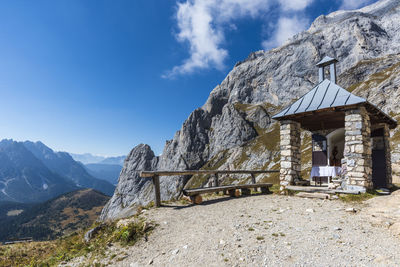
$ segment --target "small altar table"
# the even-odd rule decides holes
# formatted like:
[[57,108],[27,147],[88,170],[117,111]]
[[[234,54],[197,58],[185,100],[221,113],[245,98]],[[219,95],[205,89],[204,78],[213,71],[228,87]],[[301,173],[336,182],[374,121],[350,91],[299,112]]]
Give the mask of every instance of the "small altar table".
[[[342,168],[337,166],[315,166],[311,168],[310,183],[311,183],[313,179],[311,178],[316,177],[328,177],[328,184],[330,183],[330,179],[331,177],[335,177],[340,175],[342,171]],[[320,181],[320,186],[321,184],[321,179]]]

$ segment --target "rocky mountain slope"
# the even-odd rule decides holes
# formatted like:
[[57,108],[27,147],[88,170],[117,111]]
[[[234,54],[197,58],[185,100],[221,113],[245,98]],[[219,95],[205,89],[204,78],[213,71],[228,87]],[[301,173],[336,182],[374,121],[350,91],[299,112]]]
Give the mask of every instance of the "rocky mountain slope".
[[[139,178],[137,170],[235,169],[279,169],[279,129],[276,122],[271,120],[271,116],[279,110],[310,90],[318,81],[318,71],[315,65],[323,56],[328,55],[338,59],[338,84],[365,98],[396,118],[399,119],[399,82],[398,71],[400,60],[400,32],[398,28],[400,17],[400,2],[396,0],[382,0],[374,4],[359,10],[351,11],[340,11],[318,17],[307,30],[295,36],[284,45],[275,49],[251,53],[247,59],[237,63],[220,85],[213,89],[204,106],[193,111],[172,140],[168,141],[161,156],[156,157],[148,146],[140,145],[132,150],[124,165],[115,194],[102,212],[101,219],[111,219],[130,215],[134,210],[134,205],[145,205],[152,200],[152,190],[151,181]],[[161,192],[163,200],[179,197],[182,187],[202,186],[208,183],[210,176],[194,176],[192,177],[162,177],[161,182]],[[394,130],[392,139],[394,170],[400,175],[400,140],[398,132]],[[302,166],[305,171],[310,167],[310,142],[309,133],[303,131],[302,158]],[[220,177],[222,183],[244,182],[249,178],[243,175],[233,177]],[[277,176],[258,175],[257,180],[270,181],[277,181]]]
[[85,189],[67,193],[43,203],[35,204],[25,204],[8,202],[4,203],[0,202],[0,241],[4,241],[26,237],[31,237],[35,240],[47,240],[73,232],[79,229],[85,229],[93,223],[99,215],[103,207],[110,197],[92,189]]
[[115,188],[112,184],[104,180],[98,179],[90,175],[82,165],[72,159],[68,153],[62,152],[55,152],[51,149],[40,142],[33,143],[29,141],[23,142],[18,142],[11,140],[2,140],[0,143],[0,201],[29,202],[41,202],[52,198],[64,193],[83,188],[93,188],[102,192],[108,195],[112,195]]
[[72,181],[77,187],[86,188],[92,188],[111,196],[114,192],[115,187],[109,182],[101,179],[98,179],[89,174],[85,168],[80,164],[73,159],[68,153],[64,152],[55,152],[41,142],[35,142],[25,141],[24,144],[26,148],[30,151],[40,160],[53,172],[58,174]]
[[42,161],[37,158],[25,147],[23,143],[10,140],[2,140],[0,143],[0,201],[33,202],[41,202],[61,194],[78,189],[78,188],[73,182],[62,176],[49,170]]

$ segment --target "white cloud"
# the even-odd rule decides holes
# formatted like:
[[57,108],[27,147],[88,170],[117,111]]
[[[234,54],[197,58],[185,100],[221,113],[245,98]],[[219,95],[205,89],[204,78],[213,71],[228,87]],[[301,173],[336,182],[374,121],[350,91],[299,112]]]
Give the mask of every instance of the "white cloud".
[[314,1],[312,0],[279,0],[279,2],[283,10],[288,11],[299,11],[304,9],[308,6]]
[[[178,2],[176,17],[178,32],[176,36],[178,41],[189,45],[189,52],[190,56],[180,65],[174,67],[162,76],[164,78],[171,78],[178,75],[190,73],[198,69],[212,68],[221,69],[224,67],[224,61],[228,55],[228,51],[222,47],[225,40],[225,31],[235,29],[234,21],[245,17],[258,18],[265,16],[273,4],[279,4],[283,12],[296,11],[300,11],[309,5],[313,0],[210,0],[187,0],[184,2]],[[300,25],[290,24],[290,19],[284,18],[278,20],[278,28],[282,30],[282,34],[276,32],[272,41],[278,43],[282,38],[287,39],[290,34],[297,33],[296,30],[301,30],[305,28]]]
[[373,0],[343,0],[341,5],[339,9],[343,9],[348,10],[357,9],[367,5],[373,2]]
[[190,57],[184,61],[182,65],[176,66],[171,70],[162,76],[165,78],[172,77],[181,74],[190,73],[197,69],[203,69],[211,66],[221,70],[224,66],[224,59],[228,56],[228,52],[221,47],[225,39],[224,30],[229,29],[234,29],[235,25],[231,22],[236,19],[249,16],[255,18],[264,12],[268,10],[271,0],[223,0],[219,1],[207,0],[188,0],[183,3],[178,3],[178,8],[176,16],[179,31],[176,37],[178,41],[183,43],[187,42],[189,46]]
[[275,24],[276,29],[273,33],[272,37],[262,43],[264,49],[266,50],[277,47],[277,46],[281,45],[290,38],[296,34],[304,30],[309,26],[309,22],[306,18],[302,18],[297,16],[293,16],[291,17],[280,17],[276,26]]

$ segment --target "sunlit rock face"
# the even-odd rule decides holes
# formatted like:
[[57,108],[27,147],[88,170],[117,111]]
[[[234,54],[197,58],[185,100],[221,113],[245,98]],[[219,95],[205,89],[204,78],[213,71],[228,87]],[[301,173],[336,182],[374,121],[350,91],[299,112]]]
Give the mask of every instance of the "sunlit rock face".
[[[400,20],[400,2],[396,0],[385,0],[356,11],[340,11],[318,17],[308,30],[295,36],[282,46],[268,51],[259,51],[251,53],[247,59],[238,63],[221,83],[212,90],[205,104],[191,113],[180,129],[171,140],[167,141],[161,157],[150,157],[145,153],[132,158],[132,161],[147,162],[147,167],[154,170],[225,169],[279,169],[279,127],[270,119],[272,115],[313,88],[318,82],[318,68],[314,65],[325,55],[338,59],[338,84],[355,94],[364,97],[397,120],[400,108],[400,78],[399,74],[400,54],[400,32],[397,27]],[[123,203],[124,207],[153,200],[152,190],[149,181],[143,181],[136,176],[127,182],[127,173],[143,168],[143,165],[126,162],[115,194],[103,211],[102,218],[122,217],[126,215],[113,208],[110,203]],[[182,187],[190,185],[202,186],[208,183],[210,177],[177,177],[161,177],[161,192],[163,200],[180,197]],[[393,170],[400,173],[400,135],[395,129],[392,133],[392,152]],[[302,153],[309,153],[309,136],[303,134]],[[221,177],[222,182],[237,182],[247,179],[246,175],[233,178],[229,177]],[[302,158],[302,166],[310,168],[311,155],[305,154]],[[118,187],[135,194],[128,198],[120,197]],[[257,180],[279,179],[260,175]],[[394,175],[395,182],[398,176]]]
[[124,162],[124,165],[119,178],[118,184],[112,197],[103,209],[99,220],[105,220],[128,217],[136,213],[137,207],[139,205],[147,205],[152,199],[152,192],[151,179],[147,178],[140,178],[138,170],[152,170],[156,169],[158,159],[148,145],[141,144],[132,149],[132,150],[126,158]]

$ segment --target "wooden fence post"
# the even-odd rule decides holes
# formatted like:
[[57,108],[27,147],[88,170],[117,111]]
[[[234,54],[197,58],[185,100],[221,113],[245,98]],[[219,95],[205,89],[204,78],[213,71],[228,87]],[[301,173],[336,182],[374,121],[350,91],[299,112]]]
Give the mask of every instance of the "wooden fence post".
[[[251,173],[251,178],[252,184],[256,184],[256,181],[254,173]],[[256,192],[257,192],[257,188],[252,189]]]
[[214,186],[218,187],[219,186],[219,182],[218,175],[217,173],[215,174],[214,175]]
[[152,177],[153,181],[155,194],[155,203],[156,207],[160,207],[161,205],[160,188],[160,186],[159,175],[155,175]]

